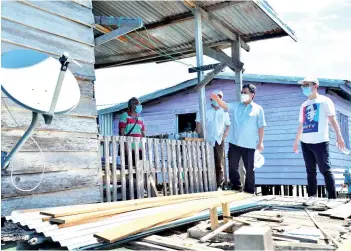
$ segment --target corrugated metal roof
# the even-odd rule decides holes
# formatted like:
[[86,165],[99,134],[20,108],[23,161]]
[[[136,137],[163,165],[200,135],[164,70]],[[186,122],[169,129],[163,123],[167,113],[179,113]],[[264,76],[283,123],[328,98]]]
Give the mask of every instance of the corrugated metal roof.
[[[96,16],[109,16],[135,18],[141,18],[148,32],[143,28],[128,34],[128,41],[124,42],[117,40],[113,40],[99,46],[95,47],[96,63],[96,68],[100,68],[149,62],[160,62],[171,59],[167,54],[173,54],[173,57],[182,58],[193,55],[194,51],[193,45],[194,41],[195,27],[193,15],[190,9],[186,7],[182,1],[93,1],[93,11]],[[250,42],[259,40],[284,36],[290,36],[296,41],[296,37],[294,31],[284,24],[267,2],[263,0],[256,0],[254,1],[195,1],[205,10],[210,13],[232,32],[240,35],[243,41]],[[228,48],[230,44],[229,38],[222,34],[210,23],[203,20],[202,25],[203,43],[214,48],[220,43],[221,48]],[[160,47],[166,54],[156,52]],[[95,31],[96,36],[103,35],[99,31]],[[118,27],[110,27],[114,29]]]
[[[296,85],[299,80],[303,79],[303,77],[279,76],[271,75],[249,74],[243,74],[243,81],[247,82],[272,83],[279,84]],[[141,103],[146,103],[161,97],[173,94],[183,90],[189,88],[195,87],[197,83],[197,79],[191,79],[171,87],[159,90],[149,94],[140,97],[139,99]],[[320,86],[326,87],[341,88],[341,86],[345,84],[345,80],[334,79],[330,79],[318,78]],[[99,110],[98,111],[99,115],[116,112],[127,109],[127,102],[123,102],[114,106]],[[223,73],[218,75],[213,79],[220,79],[235,80],[234,74]]]

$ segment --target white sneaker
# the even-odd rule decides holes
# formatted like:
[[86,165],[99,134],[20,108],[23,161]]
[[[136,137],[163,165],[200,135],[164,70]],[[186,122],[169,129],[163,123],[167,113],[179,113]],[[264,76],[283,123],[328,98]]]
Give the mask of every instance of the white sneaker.
[[340,201],[339,203],[336,199],[328,199],[327,203],[326,201],[326,206],[331,209],[338,207],[340,205]]
[[309,197],[309,199],[303,203],[303,205],[308,206],[314,206],[317,202],[317,197],[313,196],[314,197]]

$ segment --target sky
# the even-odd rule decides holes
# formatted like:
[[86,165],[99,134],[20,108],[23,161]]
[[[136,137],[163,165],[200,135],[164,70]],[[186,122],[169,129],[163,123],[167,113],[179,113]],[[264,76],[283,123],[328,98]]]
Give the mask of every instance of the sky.
[[[268,2],[279,15],[281,19],[295,31],[298,41],[297,43],[289,37],[259,41],[250,43],[250,52],[241,51],[242,59],[245,65],[245,73],[273,75],[296,76],[314,76],[320,78],[351,79],[351,0],[268,0]],[[138,97],[160,89],[166,88],[197,76],[188,72],[189,65],[196,65],[196,58],[190,58],[181,61],[158,64],[153,63],[103,69],[97,70],[95,86],[98,109],[106,108],[108,104],[114,104],[126,101],[134,96]],[[204,64],[217,63],[212,59],[204,56]],[[230,49],[226,49],[225,52],[230,56]]]

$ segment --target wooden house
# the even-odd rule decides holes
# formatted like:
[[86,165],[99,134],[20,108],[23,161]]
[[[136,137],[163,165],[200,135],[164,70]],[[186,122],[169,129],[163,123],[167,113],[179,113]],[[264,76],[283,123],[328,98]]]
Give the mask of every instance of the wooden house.
[[[306,99],[297,83],[302,78],[294,77],[245,74],[243,78],[244,83],[253,83],[257,88],[255,101],[264,108],[267,124],[264,140],[265,149],[263,154],[265,158],[265,165],[256,171],[256,185],[307,185],[306,174],[302,153],[297,154],[293,153],[293,143],[296,134],[300,106]],[[140,97],[143,107],[142,116],[145,122],[147,135],[182,133],[186,122],[190,122],[195,129],[195,114],[199,110],[198,95],[193,88],[197,83],[197,79],[192,79],[171,87]],[[348,148],[351,144],[351,85],[344,80],[328,79],[320,79],[320,93],[328,96],[334,101],[341,129]],[[127,103],[123,103],[99,111],[99,125],[102,134],[118,134],[118,119],[120,115],[127,107]],[[235,102],[236,98],[234,76],[226,74],[219,74],[206,88],[207,106],[211,105],[208,98],[213,90],[223,90],[225,102]],[[335,133],[331,130],[331,160],[338,188],[343,182],[344,167],[351,167],[351,157],[342,153],[335,147]],[[318,174],[318,185],[324,185],[323,175]],[[114,118],[109,120],[105,117]]]

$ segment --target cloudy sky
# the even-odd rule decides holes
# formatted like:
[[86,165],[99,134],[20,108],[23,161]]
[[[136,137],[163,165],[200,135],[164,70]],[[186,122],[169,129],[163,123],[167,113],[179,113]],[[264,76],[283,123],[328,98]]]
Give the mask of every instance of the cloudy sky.
[[[250,43],[251,50],[249,53],[242,51],[242,55],[246,73],[294,76],[314,76],[324,78],[351,79],[351,0],[268,0],[269,3],[286,23],[295,31],[299,42],[294,42],[291,38],[287,37]],[[188,66],[181,63],[196,65],[195,57],[177,62],[173,62],[161,64],[146,64],[97,70],[96,75],[96,96],[98,109],[106,108],[105,104],[112,104],[126,101],[133,96],[139,96],[174,85],[196,76],[187,72]],[[215,63],[212,59],[205,57],[204,64]],[[226,53],[230,54],[230,49],[226,49]]]

